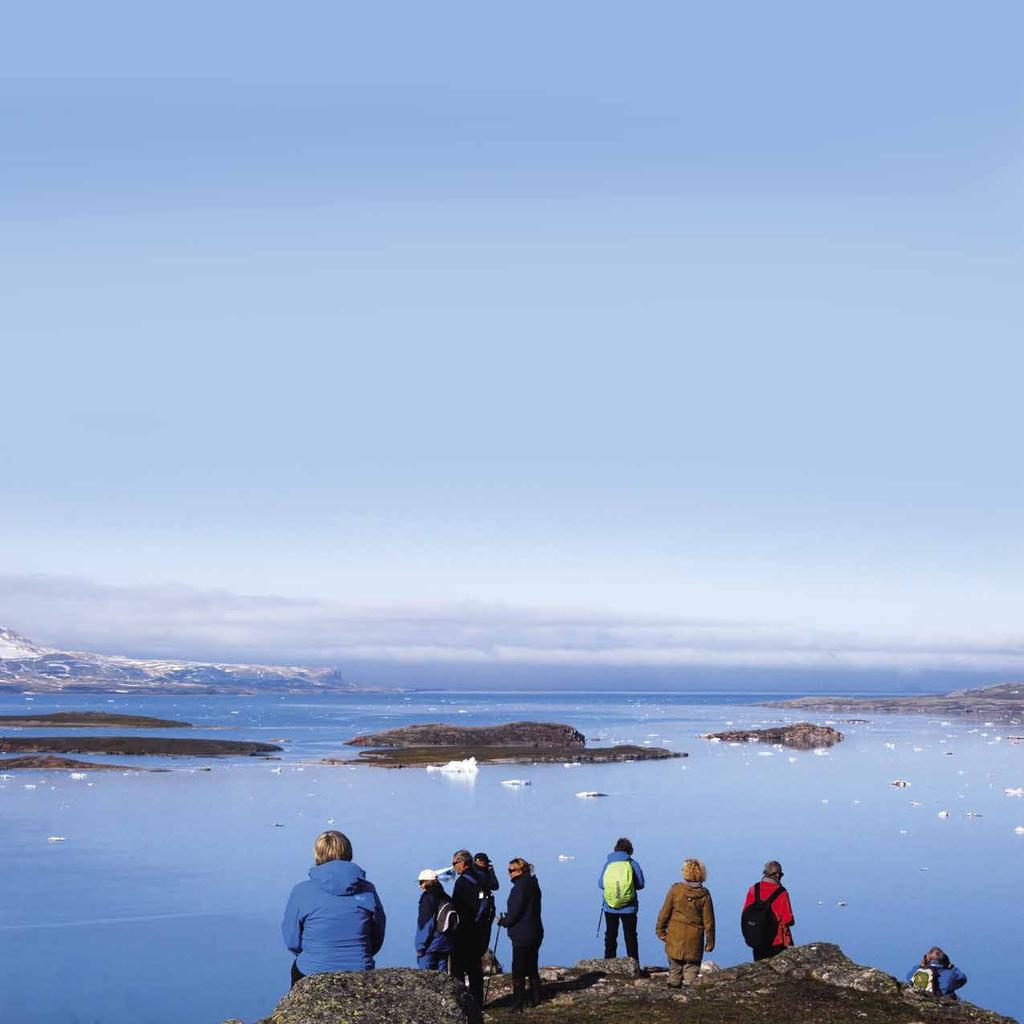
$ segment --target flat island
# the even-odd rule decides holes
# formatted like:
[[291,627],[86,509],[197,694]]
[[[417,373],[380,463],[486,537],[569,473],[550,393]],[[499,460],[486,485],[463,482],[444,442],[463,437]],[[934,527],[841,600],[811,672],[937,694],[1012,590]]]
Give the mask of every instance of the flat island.
[[191,723],[145,716],[126,715],[95,711],[73,711],[31,715],[12,715],[0,716],[0,727],[49,728],[53,727],[80,728],[192,728]]
[[[587,748],[585,736],[572,726],[558,723],[515,722],[492,726],[460,726],[443,723],[426,723],[355,737],[347,745],[369,748],[360,752],[359,762],[386,767],[421,767],[474,758],[480,763],[572,763],[589,764],[677,758],[687,755],[660,748],[630,745]],[[353,763],[351,759],[329,758],[323,761],[330,764]]]
[[839,696],[812,696],[770,703],[763,706],[808,709],[829,713],[924,714],[939,715],[943,717],[969,717],[1018,723],[1024,720],[1024,683],[1004,683],[981,688],[956,690],[944,695],[855,698]]
[[823,726],[804,722],[761,729],[735,730],[703,734],[701,738],[721,740],[727,742],[756,742],[774,744],[802,750],[808,750],[832,746],[844,740],[843,733],[829,726]]
[[88,762],[51,755],[30,755],[20,757],[0,759],[0,773],[10,770],[48,770],[71,771],[135,771],[142,770],[135,766],[129,766],[106,763]]
[[0,753],[41,754],[101,754],[139,756],[171,756],[212,757],[229,755],[264,756],[280,752],[282,747],[262,742],[152,737],[97,736],[19,737],[0,737]]

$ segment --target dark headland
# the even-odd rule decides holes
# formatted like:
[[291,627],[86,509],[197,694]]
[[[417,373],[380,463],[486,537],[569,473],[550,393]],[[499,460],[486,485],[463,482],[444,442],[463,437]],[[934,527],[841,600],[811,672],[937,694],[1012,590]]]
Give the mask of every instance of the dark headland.
[[802,722],[760,729],[736,730],[703,734],[701,738],[716,739],[727,742],[757,742],[781,745],[802,750],[808,750],[832,746],[844,740],[843,733],[829,726],[816,725],[808,722]]
[[[572,726],[558,723],[514,722],[491,726],[460,726],[443,723],[418,724],[352,738],[347,745],[368,748],[360,752],[359,762],[386,767],[411,767],[443,764],[472,757],[481,763],[548,763],[571,762],[585,764],[669,759],[687,755],[649,746],[622,745],[611,747],[586,747],[586,737]],[[329,758],[326,763],[353,763],[349,760]]]
[[95,711],[71,711],[32,715],[8,715],[0,716],[0,727],[47,728],[59,727],[72,728],[192,728],[191,723],[145,716],[126,715]]
[[108,763],[88,762],[52,755],[29,755],[19,757],[0,759],[0,773],[9,770],[84,771],[104,770],[109,771],[139,771],[138,766],[128,766]]
[[97,736],[19,737],[0,737],[0,753],[108,754],[112,755],[213,757],[230,755],[261,756],[274,754],[282,750],[279,746],[262,742],[152,737]]
[[1017,723],[1024,720],[1024,683],[1004,683],[981,688],[955,690],[944,695],[857,698],[840,696],[813,696],[767,703],[766,707],[807,709],[829,713],[922,714],[939,715],[943,717],[968,717]]

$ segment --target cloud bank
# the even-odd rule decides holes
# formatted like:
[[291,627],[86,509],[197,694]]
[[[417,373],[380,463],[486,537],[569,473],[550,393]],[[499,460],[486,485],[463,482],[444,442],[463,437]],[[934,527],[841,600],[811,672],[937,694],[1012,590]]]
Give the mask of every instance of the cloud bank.
[[182,585],[113,586],[73,577],[0,575],[0,623],[38,642],[60,648],[130,656],[301,665],[339,665],[373,662],[412,665],[514,666],[658,668],[876,670],[1010,673],[1024,670],[1024,637],[997,642],[937,637],[904,638],[818,632],[811,627],[507,607],[472,603],[426,606],[367,607],[323,601],[205,591]]

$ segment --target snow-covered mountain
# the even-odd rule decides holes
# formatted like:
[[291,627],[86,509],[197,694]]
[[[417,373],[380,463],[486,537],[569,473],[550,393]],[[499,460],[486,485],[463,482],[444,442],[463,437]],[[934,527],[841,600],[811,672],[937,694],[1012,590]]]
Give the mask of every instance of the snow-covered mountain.
[[360,690],[358,686],[346,684],[339,669],[227,664],[138,659],[81,652],[70,652],[43,647],[8,629],[0,627],[0,691],[41,692],[251,693],[277,689],[306,692]]

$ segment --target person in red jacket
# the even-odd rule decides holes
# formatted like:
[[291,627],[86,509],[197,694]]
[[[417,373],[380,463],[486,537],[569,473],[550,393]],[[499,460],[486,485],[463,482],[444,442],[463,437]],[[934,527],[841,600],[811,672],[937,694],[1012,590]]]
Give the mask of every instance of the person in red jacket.
[[[743,908],[745,910],[751,906],[759,896],[762,901],[771,900],[771,911],[778,924],[774,939],[770,945],[753,947],[753,960],[757,961],[775,956],[794,943],[790,928],[795,922],[788,892],[780,883],[784,874],[780,862],[772,860],[764,865],[762,880],[749,888]],[[772,897],[776,890],[781,890],[773,900]]]

